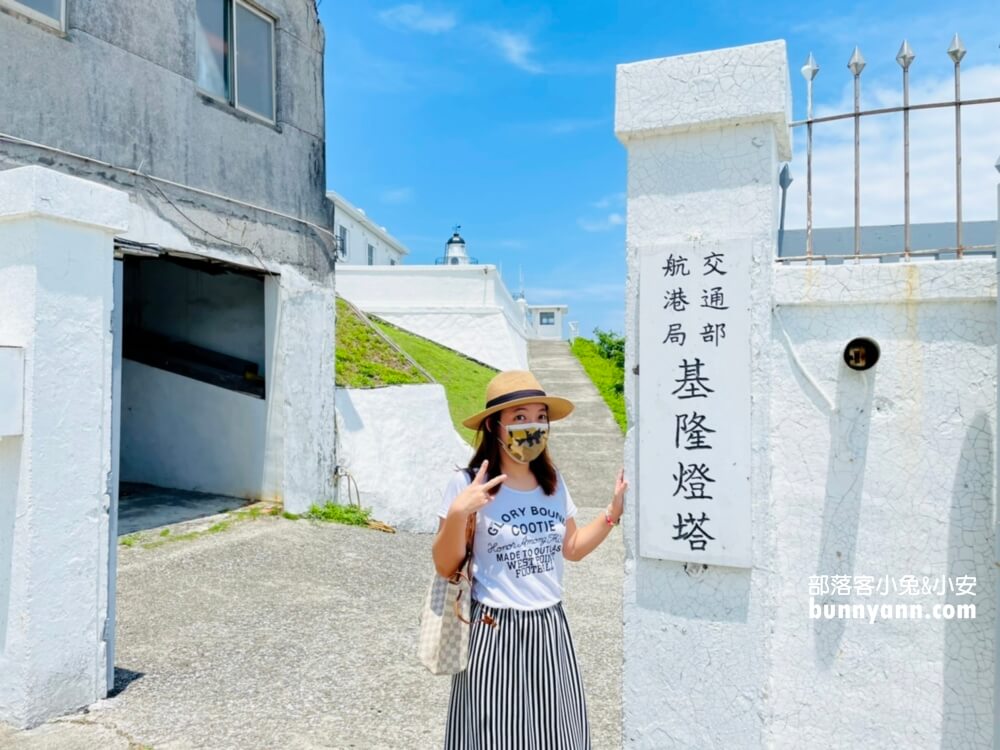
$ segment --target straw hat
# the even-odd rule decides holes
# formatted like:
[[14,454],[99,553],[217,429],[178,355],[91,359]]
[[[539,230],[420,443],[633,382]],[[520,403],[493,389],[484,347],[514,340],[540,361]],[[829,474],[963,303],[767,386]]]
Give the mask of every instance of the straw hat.
[[483,420],[488,416],[503,409],[530,403],[543,403],[548,406],[548,421],[559,420],[569,415],[574,409],[573,403],[566,398],[547,395],[533,374],[529,371],[511,370],[498,373],[487,386],[485,408],[462,422],[464,426],[474,430],[478,428]]

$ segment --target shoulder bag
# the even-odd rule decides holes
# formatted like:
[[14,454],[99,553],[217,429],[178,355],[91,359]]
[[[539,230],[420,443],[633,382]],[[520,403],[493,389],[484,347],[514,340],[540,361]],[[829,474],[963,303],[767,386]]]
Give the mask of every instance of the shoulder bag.
[[465,670],[468,660],[469,635],[471,611],[471,562],[476,520],[476,513],[469,517],[466,530],[466,555],[456,572],[448,579],[435,573],[426,596],[420,618],[419,641],[417,651],[419,660],[432,674],[456,674]]

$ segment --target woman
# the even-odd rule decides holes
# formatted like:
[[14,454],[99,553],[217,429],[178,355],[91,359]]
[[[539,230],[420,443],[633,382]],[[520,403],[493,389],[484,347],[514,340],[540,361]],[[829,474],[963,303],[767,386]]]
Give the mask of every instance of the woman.
[[561,476],[549,458],[546,448],[550,422],[569,416],[574,407],[568,399],[547,395],[529,371],[509,371],[498,374],[488,385],[485,408],[462,423],[477,431],[477,447],[467,469],[457,471],[447,486],[439,512],[439,528],[432,547],[436,571],[446,578],[454,574],[465,558],[467,520],[476,513],[472,560],[472,612],[468,668],[452,678],[446,733],[445,750],[521,750],[588,750],[591,746],[586,703],[571,636],[561,602],[563,559],[578,561],[594,550],[620,521],[627,484],[622,470],[618,475],[613,497],[605,512],[581,528],[574,521],[577,510]]

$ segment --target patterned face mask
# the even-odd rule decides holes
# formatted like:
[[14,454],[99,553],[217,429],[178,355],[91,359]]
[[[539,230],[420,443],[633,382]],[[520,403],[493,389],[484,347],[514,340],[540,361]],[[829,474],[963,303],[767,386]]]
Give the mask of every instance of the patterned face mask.
[[504,426],[506,430],[506,441],[503,446],[508,455],[514,460],[520,463],[529,463],[540,455],[545,449],[547,441],[549,427],[548,423],[517,423]]

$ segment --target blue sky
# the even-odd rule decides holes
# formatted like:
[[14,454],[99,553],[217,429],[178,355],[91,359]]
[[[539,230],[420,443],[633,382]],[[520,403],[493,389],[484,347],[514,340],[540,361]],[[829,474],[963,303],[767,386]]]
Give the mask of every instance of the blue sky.
[[[778,3],[672,2],[661,0],[547,2],[375,2],[368,0],[321,0],[320,13],[326,32],[327,183],[410,247],[409,263],[428,263],[441,254],[453,224],[460,224],[471,255],[501,267],[509,287],[516,291],[521,268],[531,303],[567,303],[584,336],[595,327],[623,330],[625,151],[613,134],[615,64],[782,38],[788,42],[796,118],[803,116],[805,94],[798,68],[812,50],[822,68],[816,84],[816,110],[840,111],[849,106],[850,78],[845,66],[856,43],[869,61],[864,75],[865,105],[896,103],[899,73],[894,57],[905,35],[918,55],[911,72],[915,102],[948,95],[951,69],[945,50],[957,30],[970,51],[964,62],[963,95],[1000,96],[1000,31],[994,2],[960,2],[944,8],[940,2]],[[989,105],[966,117],[971,123],[965,146],[967,218],[996,219],[993,162],[1000,153],[1000,107]],[[946,113],[944,119],[928,117],[916,147],[927,150],[923,179],[915,173],[914,220],[948,220],[944,171],[935,164],[953,147]],[[863,219],[867,223],[895,222],[894,163],[896,128],[889,123],[865,133],[863,170],[872,184]],[[845,131],[831,128],[817,144],[817,217],[818,226],[845,224],[841,194],[852,178],[843,172]],[[804,183],[803,151],[797,138],[789,225],[802,224],[794,191]]]

